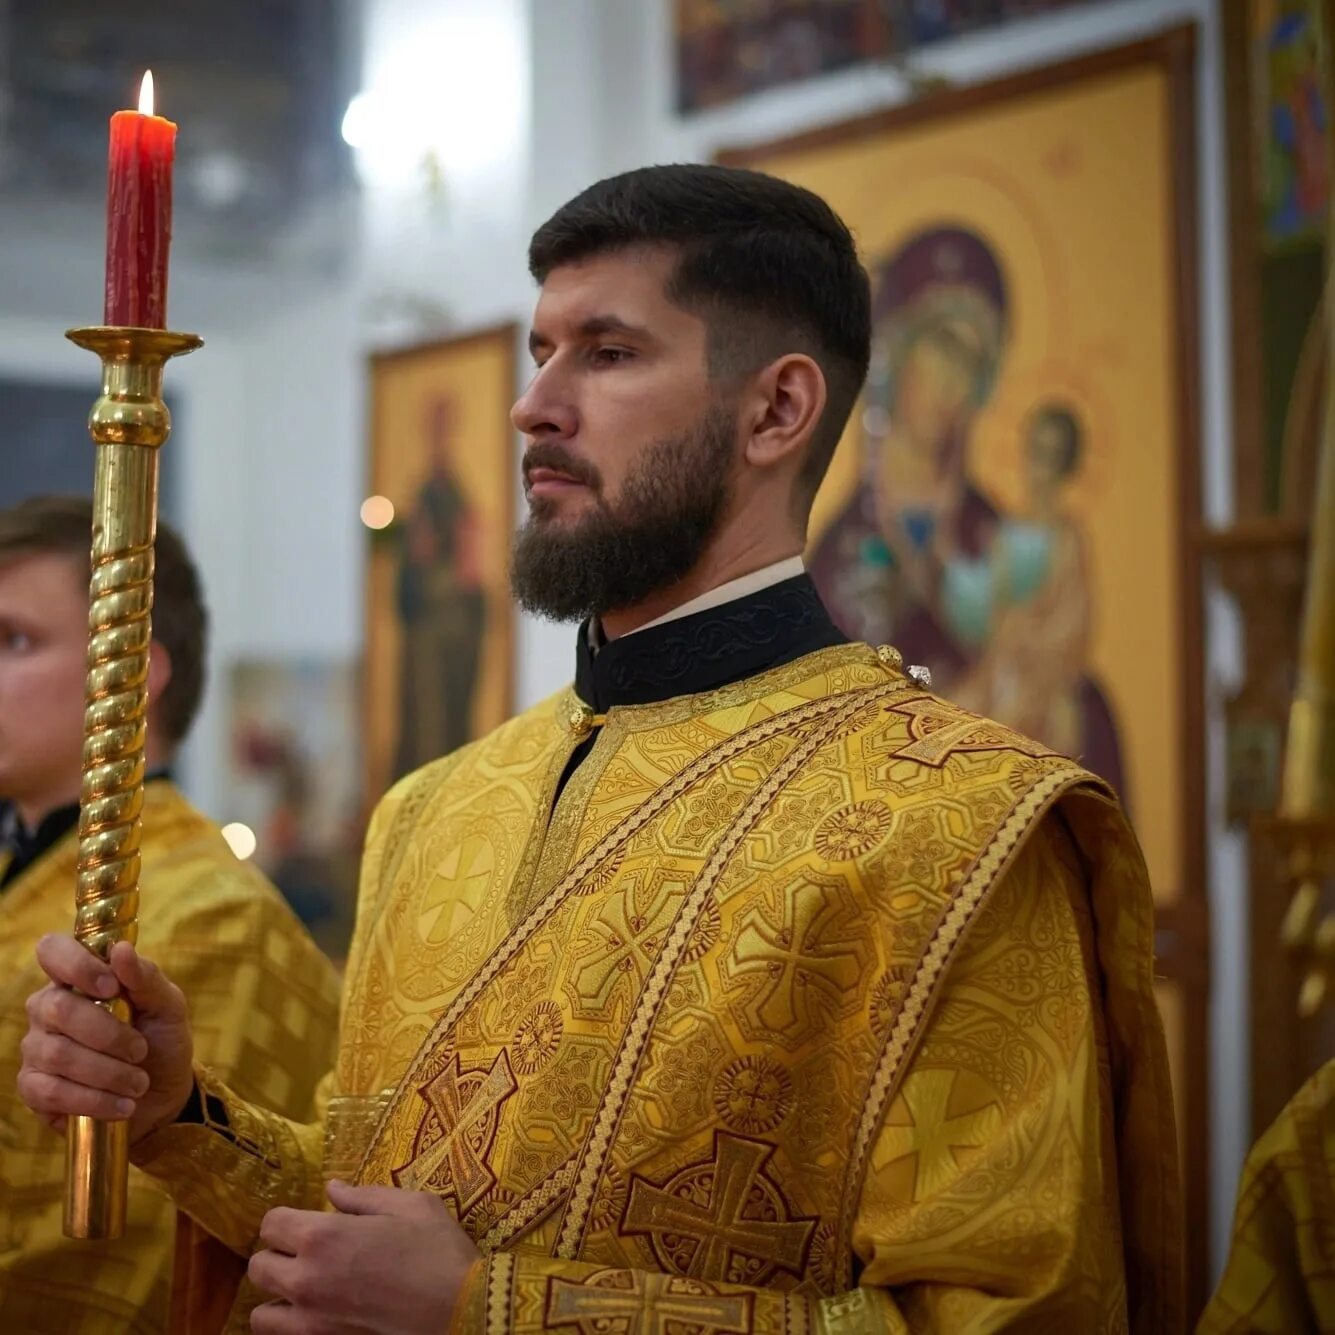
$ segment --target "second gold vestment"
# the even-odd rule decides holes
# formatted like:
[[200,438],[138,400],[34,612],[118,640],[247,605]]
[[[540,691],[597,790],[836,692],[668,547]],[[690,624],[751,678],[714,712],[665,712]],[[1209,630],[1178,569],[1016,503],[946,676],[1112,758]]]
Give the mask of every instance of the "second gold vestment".
[[[248,1097],[289,1116],[309,1116],[315,1088],[334,1051],[338,983],[332,969],[272,886],[232,854],[218,830],[167,781],[149,782],[144,798],[139,948],[184,990],[191,1009],[196,1055]],[[0,891],[0,1185],[0,1331],[39,1335],[160,1335],[168,1330],[168,1286],[172,1271],[174,1210],[162,1188],[132,1168],[126,1236],[116,1241],[76,1241],[62,1237],[66,1142],[20,1102],[15,1086],[27,1020],[25,999],[45,983],[33,951],[44,933],[68,933],[72,925],[77,839],[73,830]]]
[[1222,1279],[1198,1327],[1199,1335],[1310,1335],[1335,1329],[1335,1060],[1324,1064],[1304,1085],[1253,1147],[1244,1165],[1233,1224],[1230,1252]]

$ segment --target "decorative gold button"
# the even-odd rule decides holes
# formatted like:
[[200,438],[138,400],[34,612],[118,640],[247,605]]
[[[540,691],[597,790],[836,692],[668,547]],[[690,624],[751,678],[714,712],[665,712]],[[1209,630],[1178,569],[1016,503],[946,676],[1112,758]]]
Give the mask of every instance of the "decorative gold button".
[[898,671],[902,669],[903,663],[903,658],[901,653],[893,647],[888,645],[882,645],[877,648],[876,653],[881,663],[892,671]]
[[589,735],[595,727],[602,726],[605,720],[605,715],[596,714],[592,709],[577,698],[573,698],[565,718],[567,728],[574,737],[581,740]]

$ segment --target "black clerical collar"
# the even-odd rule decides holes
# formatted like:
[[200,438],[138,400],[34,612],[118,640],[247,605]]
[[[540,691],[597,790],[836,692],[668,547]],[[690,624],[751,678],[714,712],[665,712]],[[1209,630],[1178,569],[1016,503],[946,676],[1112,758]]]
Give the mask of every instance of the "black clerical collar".
[[639,705],[720,688],[785,664],[810,653],[847,642],[829,616],[809,576],[804,573],[718,606],[656,625],[606,643],[594,654],[585,622],[577,637],[576,692],[597,714],[618,705]]
[[[6,886],[77,826],[80,805],[76,802],[58,808],[46,814],[31,832],[26,829],[16,807],[9,803],[0,803],[0,853],[10,855],[0,874],[0,887]],[[147,775],[145,782],[171,778],[170,771],[164,767]]]

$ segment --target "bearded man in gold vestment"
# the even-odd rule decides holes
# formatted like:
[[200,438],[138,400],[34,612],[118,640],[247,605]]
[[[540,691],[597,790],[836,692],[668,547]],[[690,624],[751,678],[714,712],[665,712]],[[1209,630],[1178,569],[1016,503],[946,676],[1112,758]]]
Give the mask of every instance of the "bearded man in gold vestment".
[[[136,1169],[130,1173],[126,1234],[116,1240],[76,1241],[62,1236],[66,1147],[58,1131],[21,1105],[14,1088],[21,1057],[49,1040],[28,1030],[24,1002],[43,979],[32,953],[43,933],[68,933],[73,918],[88,627],[88,577],[92,505],[80,498],[33,498],[0,513],[0,975],[0,1332],[28,1335],[156,1335],[168,1331],[175,1211],[164,1189]],[[285,1116],[310,1116],[315,1089],[335,1050],[338,991],[335,973],[274,889],[254,867],[237,861],[218,829],[175,788],[168,768],[202,701],[206,612],[195,569],[180,538],[164,525],[158,533],[142,841],[140,944],[175,978],[193,1015],[195,1055],[250,1098]],[[141,1039],[127,1033],[122,1055],[137,1056],[154,1040],[151,1015]],[[51,991],[42,1000],[60,1012],[78,999]],[[131,1097],[150,1085],[142,1069],[121,1091]],[[43,1026],[63,1021],[53,1012]]]
[[[1180,1324],[1175,1137],[1162,1035],[1151,995],[1151,906],[1143,863],[1112,793],[1071,760],[933,696],[891,648],[844,642],[801,567],[809,505],[863,382],[869,356],[869,286],[846,227],[817,196],[761,175],[712,166],[648,168],[595,184],[534,234],[529,263],[541,289],[530,340],[536,368],[512,415],[523,435],[530,516],[515,545],[514,593],[533,612],[581,622],[573,687],[400,782],[379,805],[368,838],[337,1060],[316,1122],[301,1125],[257,1110],[214,1073],[188,1064],[188,1027],[155,972],[119,946],[110,970],[170,1037],[138,1064],[115,1050],[123,1038],[88,1009],[43,1048],[41,1110],[115,1112],[108,1097],[148,1070],[131,1122],[135,1161],[169,1187],[181,1209],[237,1254],[271,1300],[253,1312],[255,1332],[529,1332],[1174,1331]],[[106,968],[66,944],[43,957],[55,985],[91,988]]]

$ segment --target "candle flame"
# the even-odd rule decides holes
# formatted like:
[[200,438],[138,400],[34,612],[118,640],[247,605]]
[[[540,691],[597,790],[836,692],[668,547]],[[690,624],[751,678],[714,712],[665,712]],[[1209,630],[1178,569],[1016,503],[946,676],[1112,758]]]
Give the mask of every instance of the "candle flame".
[[154,114],[154,81],[152,71],[148,70],[144,74],[141,84],[138,109],[141,114],[150,116]]

